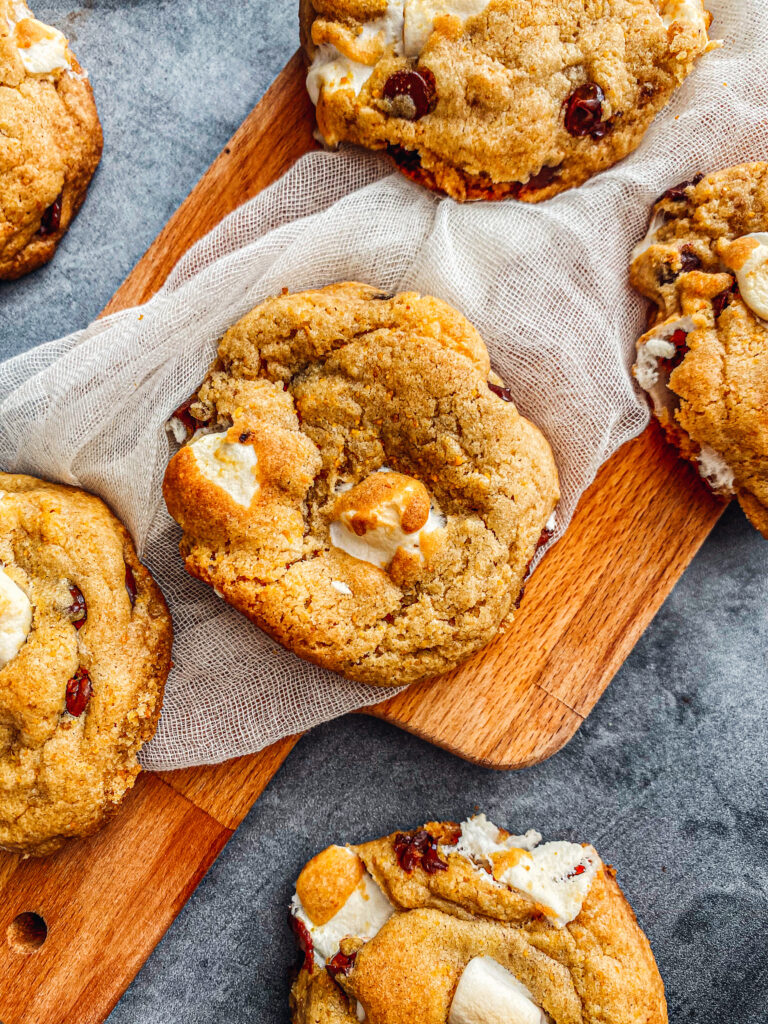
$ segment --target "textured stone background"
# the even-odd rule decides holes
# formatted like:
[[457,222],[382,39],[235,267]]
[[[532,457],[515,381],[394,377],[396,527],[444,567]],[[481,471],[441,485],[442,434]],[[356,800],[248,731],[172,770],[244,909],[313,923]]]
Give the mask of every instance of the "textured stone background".
[[[366,718],[349,718],[318,729],[298,746],[113,1013],[108,1024],[276,1024],[286,1021],[287,978],[295,957],[284,920],[292,883],[305,859],[333,840],[358,840],[435,817],[461,818],[478,805],[514,831],[535,825],[548,835],[592,840],[612,863],[653,944],[667,986],[671,1022],[763,1024],[768,1000],[768,776],[768,671],[766,665],[768,547],[731,508],[577,737],[551,761],[523,773],[499,774],[475,768],[390,727]],[[24,282],[0,286],[0,350],[4,356],[85,325],[96,315],[296,47],[294,0],[93,0],[79,8],[61,2],[37,7],[37,14],[66,31],[93,81],[106,132],[105,158],[86,205],[53,264]]]

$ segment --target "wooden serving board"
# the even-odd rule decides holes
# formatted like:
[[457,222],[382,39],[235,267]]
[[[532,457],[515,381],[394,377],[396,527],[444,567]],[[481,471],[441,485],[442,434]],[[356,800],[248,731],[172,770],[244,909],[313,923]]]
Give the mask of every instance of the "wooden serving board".
[[[725,506],[709,494],[692,468],[679,461],[653,427],[607,462],[582,500],[566,536],[548,554],[532,579],[513,629],[459,669],[438,680],[412,687],[367,711],[478,763],[497,768],[517,768],[540,761],[560,749],[575,733],[715,523]],[[299,737],[290,737],[257,754],[218,766],[142,776],[121,812],[101,834],[40,863],[0,854],[0,1024],[93,1024],[103,1021]],[[179,258],[227,214],[272,182],[313,146],[313,110],[305,92],[302,61],[296,54],[108,305],[106,313],[147,301],[161,285]]]

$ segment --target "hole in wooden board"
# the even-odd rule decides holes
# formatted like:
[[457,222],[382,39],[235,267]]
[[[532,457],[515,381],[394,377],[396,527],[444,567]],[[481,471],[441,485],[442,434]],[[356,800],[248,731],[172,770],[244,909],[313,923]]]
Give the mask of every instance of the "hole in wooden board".
[[46,941],[48,930],[45,920],[38,914],[30,912],[26,912],[17,916],[7,928],[6,937],[9,945],[14,952],[25,954],[31,954],[37,952]]

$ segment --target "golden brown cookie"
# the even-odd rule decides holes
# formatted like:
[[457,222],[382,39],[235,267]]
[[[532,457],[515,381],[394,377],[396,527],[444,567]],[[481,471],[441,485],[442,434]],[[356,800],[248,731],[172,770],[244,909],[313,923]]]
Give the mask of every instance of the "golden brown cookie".
[[17,278],[47,263],[80,207],[101,155],[102,132],[88,78],[69,48],[65,37],[57,30],[34,19],[24,0],[0,0],[0,280]]
[[634,251],[630,277],[634,286],[656,304],[654,325],[638,340],[635,378],[649,394],[655,414],[684,457],[695,463],[713,490],[724,495],[736,494],[749,519],[768,539],[768,163],[759,163],[734,167],[676,185],[656,203],[648,236]]
[[615,879],[615,872],[603,864],[593,846],[564,842],[544,843],[534,830],[518,837],[496,827],[481,814],[460,824],[430,822],[420,830],[396,834],[361,845],[331,846],[309,862],[299,877],[291,907],[291,924],[305,959],[291,992],[292,1023],[300,1024],[501,1024],[666,1024],[667,1016],[663,985],[649,945]]
[[0,848],[34,856],[54,852],[68,839],[92,834],[117,809],[139,772],[136,753],[155,731],[170,664],[172,625],[163,597],[137,555],[127,531],[98,498],[75,489],[19,475],[0,474]]
[[491,369],[486,346],[468,321],[445,303],[410,292],[391,297],[363,284],[348,283],[268,300],[230,329],[220,343],[218,358],[184,417],[194,437],[171,459],[163,486],[168,509],[183,529],[181,551],[188,569],[288,649],[304,658],[354,679],[384,686],[408,683],[449,669],[489,642],[512,612],[543,531],[559,497],[557,475],[550,447],[537,428],[521,417]]
[[346,140],[373,149],[387,149],[405,175],[459,200],[513,197],[534,203],[577,185],[617,162],[637,147],[652,120],[712,44],[708,38],[710,18],[701,0],[616,0],[609,4],[580,0],[301,0],[302,41],[309,64],[307,87],[316,106],[319,132],[330,147]]

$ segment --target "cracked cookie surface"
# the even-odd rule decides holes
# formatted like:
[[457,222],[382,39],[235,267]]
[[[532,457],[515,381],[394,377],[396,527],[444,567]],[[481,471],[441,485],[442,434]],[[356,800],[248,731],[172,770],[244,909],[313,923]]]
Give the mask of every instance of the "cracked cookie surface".
[[485,344],[468,321],[445,303],[412,292],[389,297],[364,284],[345,283],[315,291],[272,298],[243,318],[222,339],[217,360],[189,408],[179,415],[195,435],[170,461],[163,484],[167,507],[184,531],[180,547],[187,569],[287,648],[306,659],[355,679],[383,686],[401,685],[448,670],[490,641],[511,614],[539,540],[558,500],[557,472],[549,445],[537,428],[520,416],[492,371]]
[[757,163],[730,168],[674,186],[656,204],[647,238],[635,249],[630,281],[657,306],[654,325],[638,341],[634,376],[650,396],[655,415],[683,456],[696,464],[702,476],[717,493],[737,496],[750,521],[768,538],[768,163]]
[[138,775],[137,751],[154,733],[170,663],[172,624],[162,595],[138,557],[126,530],[99,499],[82,491],[24,476],[0,473],[0,848],[32,856],[52,853],[68,840],[95,832],[122,801]]
[[420,829],[357,845],[331,846],[308,863],[299,877],[291,907],[292,927],[305,959],[289,997],[293,1024],[354,1024],[487,1024],[490,1020],[526,1024],[666,1024],[667,1014],[663,987],[651,949],[616,881],[592,846],[566,842],[543,843],[535,830],[515,837],[478,814],[462,823],[429,822]]
[[635,150],[651,122],[709,47],[709,16],[700,0],[615,0],[610,5],[590,0],[540,0],[535,4],[513,0],[301,0],[302,43],[309,63],[307,86],[316,106],[319,132],[329,146],[347,141],[375,149],[388,149],[403,173],[422,184],[461,200],[513,197],[535,202],[576,186]]
[[101,156],[102,132],[89,81],[59,31],[34,19],[23,0],[0,0],[0,187],[0,280],[17,278],[49,262],[82,203]]

